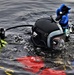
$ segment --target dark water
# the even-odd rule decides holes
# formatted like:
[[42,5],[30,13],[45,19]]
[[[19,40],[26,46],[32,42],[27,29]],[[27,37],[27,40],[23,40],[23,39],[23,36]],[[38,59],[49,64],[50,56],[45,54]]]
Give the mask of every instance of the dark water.
[[[70,6],[71,7],[70,20],[71,18],[73,22],[74,20],[74,2],[72,2],[61,0],[5,0],[7,1],[3,0],[0,0],[0,26],[6,28],[13,26],[25,24],[33,24],[34,26],[35,21],[40,18],[45,17],[49,17],[51,15],[55,15],[55,12],[58,7],[63,3],[65,3],[65,4]],[[0,58],[0,75],[8,75],[10,74],[5,73],[7,72],[4,72],[8,69],[14,70],[14,72],[11,71],[9,71],[13,74],[11,74],[9,75],[14,75],[18,74],[19,75],[34,75],[24,70],[23,70],[22,66],[23,67],[21,64],[13,60],[19,57],[30,55],[34,55],[35,54],[31,54],[30,50],[34,50],[31,45],[30,45],[28,41],[29,41],[30,35],[24,35],[26,31],[27,32],[32,30],[29,28],[27,29],[23,28],[19,28],[11,30],[11,32],[7,32],[6,35],[8,35],[8,36],[7,40],[9,44],[4,48],[3,49],[2,51],[1,49]],[[22,41],[20,42],[15,42],[14,39],[15,36],[19,36],[20,34]],[[69,49],[73,50],[74,46],[72,45],[67,49]],[[15,72],[16,73],[14,74],[12,73],[14,73]]]

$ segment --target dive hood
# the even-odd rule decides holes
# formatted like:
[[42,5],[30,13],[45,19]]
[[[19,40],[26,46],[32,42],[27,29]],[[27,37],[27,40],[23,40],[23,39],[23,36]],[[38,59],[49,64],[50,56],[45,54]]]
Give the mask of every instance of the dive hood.
[[53,50],[54,45],[53,45],[54,43],[56,47],[56,44],[61,40],[59,39],[58,41],[57,37],[59,37],[63,35],[64,34],[62,29],[61,26],[54,22],[52,22],[51,18],[40,18],[42,19],[38,19],[35,23],[35,24],[32,29],[33,33],[32,37],[31,38],[32,41],[35,46],[39,47],[48,48],[52,48]]

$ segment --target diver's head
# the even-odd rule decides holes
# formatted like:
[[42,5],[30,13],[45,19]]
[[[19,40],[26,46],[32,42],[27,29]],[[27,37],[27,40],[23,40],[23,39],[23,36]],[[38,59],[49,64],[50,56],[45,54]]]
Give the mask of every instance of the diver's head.
[[[55,48],[59,50],[59,47],[57,46],[61,46],[62,48],[61,43],[62,42],[58,41],[62,39],[63,41],[62,37],[59,36],[63,36],[63,31],[60,25],[56,25],[58,24],[50,21],[52,20],[49,18],[40,18],[42,19],[38,19],[35,24],[33,28],[33,34],[31,40],[32,38],[32,41],[36,47],[38,46],[43,48],[47,48],[54,49],[52,48],[56,49]],[[35,33],[37,34],[34,34]]]
[[0,39],[5,39],[5,33],[4,28],[0,28]]
[[64,4],[63,5],[62,3],[61,8],[62,15],[68,14],[70,9],[72,9]]

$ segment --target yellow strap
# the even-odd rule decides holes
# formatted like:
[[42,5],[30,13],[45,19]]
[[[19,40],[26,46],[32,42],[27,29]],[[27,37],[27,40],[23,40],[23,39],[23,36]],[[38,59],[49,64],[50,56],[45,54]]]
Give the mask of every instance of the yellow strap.
[[1,40],[1,43],[6,44],[8,43],[4,40]]
[[7,42],[6,41],[1,39],[0,41],[1,41],[0,45],[0,49],[1,49],[6,46]]

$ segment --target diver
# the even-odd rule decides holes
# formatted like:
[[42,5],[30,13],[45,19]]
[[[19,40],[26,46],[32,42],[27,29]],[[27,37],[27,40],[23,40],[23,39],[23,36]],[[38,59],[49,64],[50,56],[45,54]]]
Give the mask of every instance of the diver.
[[56,11],[56,16],[57,14],[56,21],[59,21],[59,23],[61,26],[66,36],[66,39],[64,40],[69,41],[69,33],[70,35],[68,20],[69,22],[69,18],[68,14],[70,13],[70,9],[72,9],[64,4],[62,4]]
[[5,33],[4,28],[0,28],[0,49],[1,49],[6,46],[7,42],[5,40]]

